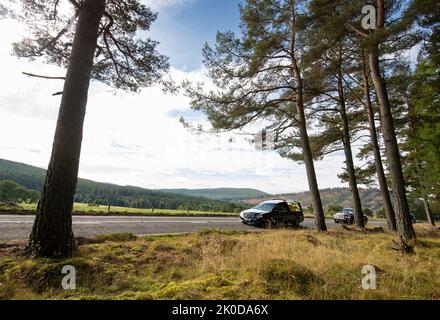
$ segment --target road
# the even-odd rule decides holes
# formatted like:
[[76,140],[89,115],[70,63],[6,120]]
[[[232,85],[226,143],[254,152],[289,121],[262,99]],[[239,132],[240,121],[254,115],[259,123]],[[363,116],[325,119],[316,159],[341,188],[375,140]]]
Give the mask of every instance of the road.
[[[262,230],[249,226],[243,225],[237,217],[170,217],[172,216],[162,217],[116,216],[73,216],[73,229],[76,236],[82,236],[87,237],[102,234],[106,234],[128,232],[138,235],[193,232],[199,230],[215,228],[245,230]],[[31,231],[35,216],[5,215],[0,215],[0,240],[22,240],[27,239]],[[313,219],[307,219],[301,225],[305,227],[313,228],[314,224]],[[327,226],[331,228],[337,226],[332,220],[326,220]],[[372,221],[368,224],[378,226],[385,224],[381,221]]]

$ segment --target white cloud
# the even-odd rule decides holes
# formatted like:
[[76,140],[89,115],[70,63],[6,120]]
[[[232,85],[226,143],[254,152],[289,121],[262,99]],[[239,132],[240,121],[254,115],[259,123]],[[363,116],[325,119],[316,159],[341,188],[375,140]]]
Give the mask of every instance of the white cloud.
[[190,4],[198,0],[143,0],[142,2],[153,10],[157,11],[168,8],[172,7],[174,8],[179,7]]

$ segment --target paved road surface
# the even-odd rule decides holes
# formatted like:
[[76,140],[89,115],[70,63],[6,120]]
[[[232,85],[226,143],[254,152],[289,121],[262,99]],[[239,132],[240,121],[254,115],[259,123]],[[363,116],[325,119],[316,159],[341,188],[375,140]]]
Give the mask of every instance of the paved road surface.
[[[123,217],[119,216],[73,216],[73,229],[76,236],[92,236],[102,234],[129,232],[137,235],[154,234],[191,232],[205,229],[216,228],[246,230],[262,230],[257,228],[244,225],[240,222],[239,218],[233,217],[151,217],[127,216]],[[4,215],[0,215],[0,240],[16,240],[27,239],[31,230],[34,220],[34,216]],[[314,224],[313,219],[306,219],[301,225],[305,227],[313,228]],[[368,225],[383,225],[383,221],[371,221]],[[338,226],[331,220],[327,220],[327,227],[333,227]]]

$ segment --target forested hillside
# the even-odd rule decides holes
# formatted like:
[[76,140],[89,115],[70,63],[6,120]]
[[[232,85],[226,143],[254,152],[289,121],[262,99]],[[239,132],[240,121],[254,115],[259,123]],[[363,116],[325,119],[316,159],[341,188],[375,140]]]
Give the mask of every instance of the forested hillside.
[[[320,192],[324,207],[328,210],[329,206],[334,207],[351,207],[351,200],[349,188],[328,188],[326,189],[321,189]],[[309,192],[301,192],[297,193],[280,194],[273,196],[269,196],[262,198],[258,198],[244,199],[243,202],[253,204],[255,204],[267,199],[276,198],[296,200],[302,203],[304,208],[311,207],[311,196]],[[364,207],[375,211],[382,210],[382,205],[380,195],[380,191],[377,189],[360,189],[361,200]]]
[[263,192],[259,190],[246,188],[214,188],[210,189],[160,189],[159,191],[176,194],[191,196],[200,197],[204,197],[217,200],[238,200],[254,198],[261,198],[271,196],[267,193]]
[[[112,184],[95,182],[90,180],[79,179],[77,189],[75,196],[75,202],[87,203],[103,205],[110,204],[116,206],[140,208],[179,209],[186,210],[188,209],[206,211],[233,212],[246,207],[244,204],[237,204],[225,201],[214,200],[201,197],[194,197],[163,192],[130,186],[120,186]],[[13,181],[26,188],[38,191],[42,190],[46,170],[32,166],[7,160],[0,159],[0,181],[5,180]]]
[[[350,190],[347,188],[329,188],[320,190],[321,197],[323,204],[327,211],[333,209],[337,207],[351,207],[352,205]],[[380,193],[379,189],[359,189],[362,204],[365,209],[369,209],[375,212],[382,210],[382,205]],[[298,193],[283,195],[283,197],[295,199],[299,201],[306,207],[311,207],[311,197],[309,192],[301,192],[303,193]]]

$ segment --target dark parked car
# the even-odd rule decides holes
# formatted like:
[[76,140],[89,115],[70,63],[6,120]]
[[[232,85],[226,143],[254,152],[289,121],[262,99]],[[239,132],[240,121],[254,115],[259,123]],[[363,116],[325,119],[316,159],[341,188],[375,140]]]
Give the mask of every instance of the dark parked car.
[[287,225],[297,226],[304,221],[303,211],[300,203],[296,201],[284,200],[270,200],[261,203],[254,208],[242,211],[240,214],[241,221],[246,224],[264,227],[273,226],[289,226]]
[[[353,209],[351,208],[344,208],[339,212],[335,213],[333,217],[335,223],[348,224],[352,225],[353,223],[354,225],[354,216]],[[368,222],[368,218],[365,214],[364,217],[364,223],[367,224]]]

